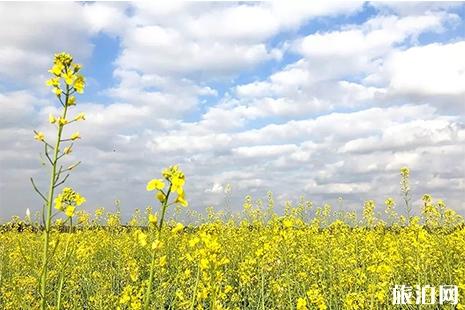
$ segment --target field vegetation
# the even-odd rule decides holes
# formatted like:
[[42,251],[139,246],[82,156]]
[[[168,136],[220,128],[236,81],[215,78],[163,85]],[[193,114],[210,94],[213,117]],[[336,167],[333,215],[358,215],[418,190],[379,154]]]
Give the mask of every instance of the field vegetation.
[[[80,163],[65,163],[80,137],[79,132],[68,134],[65,129],[69,123],[86,120],[83,112],[70,117],[70,111],[76,104],[76,96],[84,91],[85,79],[80,73],[81,68],[68,53],[56,54],[48,84],[55,94],[61,110],[60,115],[50,115],[49,122],[56,130],[56,136],[47,138],[43,132],[35,131],[35,139],[42,144],[45,159],[50,166],[49,185],[46,193],[31,179],[33,188],[44,202],[38,216],[15,217],[0,226],[0,309],[321,309],[386,309],[397,308],[392,303],[392,290],[395,285],[458,285],[460,297],[465,293],[465,230],[463,218],[441,200],[424,194],[419,205],[413,205],[409,184],[410,172],[406,166],[399,173],[401,196],[398,202],[388,197],[381,207],[371,200],[365,202],[360,213],[336,209],[328,204],[318,206],[303,197],[294,204],[287,202],[282,213],[270,192],[265,200],[255,200],[249,196],[245,198],[240,213],[214,212],[211,208],[202,214],[189,209],[184,187],[188,179],[177,164],[163,170],[160,177],[148,181],[146,189],[154,198],[154,207],[137,209],[129,221],[123,222],[120,211],[112,212],[101,208],[91,213],[85,211],[86,198],[65,184],[70,174]],[[460,299],[458,305],[422,306],[422,308],[465,309],[465,303]],[[405,308],[417,309],[417,305],[406,305]]]

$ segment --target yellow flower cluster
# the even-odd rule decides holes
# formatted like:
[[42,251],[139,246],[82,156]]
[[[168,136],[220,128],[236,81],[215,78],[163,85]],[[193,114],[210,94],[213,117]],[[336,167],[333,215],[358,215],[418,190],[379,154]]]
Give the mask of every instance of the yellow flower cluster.
[[82,205],[86,200],[85,198],[68,187],[65,187],[60,194],[58,194],[54,200],[54,208],[58,210],[63,212],[69,218],[74,216],[76,207]]
[[[55,55],[53,67],[48,71],[54,76],[46,81],[46,85],[52,87],[52,91],[59,97],[61,96],[65,87],[67,91],[71,89],[78,93],[82,94],[84,90],[85,84],[85,80],[83,76],[79,72],[82,67],[80,64],[73,64],[73,59],[71,55],[67,53],[60,53]],[[70,105],[75,105],[75,96],[70,96],[65,104]],[[62,86],[62,82],[64,83],[64,87]]]
[[185,182],[185,178],[184,174],[180,169],[178,165],[175,165],[170,167],[163,170],[162,174],[165,180],[169,183],[169,187],[167,191],[164,191],[165,187],[165,181],[162,179],[153,179],[147,183],[146,187],[147,191],[157,191],[156,197],[161,203],[165,203],[170,193],[174,193],[178,194],[174,202],[174,203],[178,203],[183,206],[187,206],[189,204],[185,198],[184,187]]

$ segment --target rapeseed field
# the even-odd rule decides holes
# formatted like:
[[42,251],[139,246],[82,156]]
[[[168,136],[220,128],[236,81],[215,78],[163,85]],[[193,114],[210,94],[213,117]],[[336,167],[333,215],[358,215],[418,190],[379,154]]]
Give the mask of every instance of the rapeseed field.
[[[403,196],[398,202],[389,197],[381,206],[370,200],[365,202],[361,213],[338,210],[327,204],[319,206],[303,198],[296,203],[287,203],[283,212],[278,212],[272,193],[268,193],[267,201],[256,201],[250,196],[245,197],[241,212],[227,215],[221,212],[196,213],[189,209],[184,187],[188,180],[177,164],[163,170],[160,177],[147,181],[147,195],[154,195],[154,207],[138,210],[128,222],[123,222],[120,212],[110,212],[101,208],[91,214],[85,211],[86,198],[65,184],[69,175],[81,162],[62,164],[81,138],[79,132],[68,134],[65,129],[68,124],[86,120],[84,113],[69,119],[69,110],[75,108],[78,95],[84,91],[85,79],[80,73],[81,68],[68,53],[56,54],[47,84],[55,94],[61,109],[60,115],[49,115],[49,122],[56,130],[56,137],[46,137],[44,133],[36,131],[34,138],[40,143],[50,167],[50,185],[44,193],[31,178],[33,188],[43,201],[43,207],[36,220],[28,213],[25,218],[16,217],[0,227],[0,309],[321,309],[397,309],[393,302],[393,289],[399,285],[439,287],[443,285],[457,285],[459,298],[457,304],[434,291],[432,298],[443,301],[422,308],[465,309],[465,303],[461,298],[465,289],[465,230],[463,218],[445,205],[444,201],[426,194],[422,196],[421,204],[413,205],[409,184],[410,171],[406,166],[399,171],[400,185]],[[173,219],[181,216],[188,219],[182,223]],[[418,308],[414,300],[406,308]]]

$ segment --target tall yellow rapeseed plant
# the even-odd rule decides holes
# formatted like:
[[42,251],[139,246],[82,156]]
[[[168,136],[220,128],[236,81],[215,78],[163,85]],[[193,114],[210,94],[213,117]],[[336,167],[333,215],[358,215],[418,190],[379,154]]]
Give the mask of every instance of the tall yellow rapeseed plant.
[[[74,122],[85,120],[85,114],[79,113],[74,119],[67,119],[70,107],[76,105],[76,100],[75,93],[82,94],[85,86],[85,78],[79,73],[81,65],[74,63],[72,55],[65,53],[60,53],[55,55],[53,67],[48,71],[52,76],[46,81],[46,85],[50,86],[61,106],[61,110],[59,115],[49,114],[49,123],[55,126],[56,132],[56,139],[54,142],[47,140],[44,133],[40,131],[34,131],[35,135],[34,138],[44,144],[44,153],[47,160],[51,167],[49,187],[46,196],[39,190],[32,178],[31,179],[32,184],[36,192],[40,195],[44,202],[42,213],[44,229],[43,236],[43,246],[42,265],[40,277],[40,287],[41,309],[46,309],[47,305],[47,283],[48,263],[50,258],[50,239],[52,212],[53,202],[58,212],[63,212],[69,221],[74,214],[75,208],[84,202],[85,198],[76,193],[70,188],[65,188],[61,194],[55,197],[55,190],[66,181],[69,176],[71,170],[78,166],[79,162],[73,164],[64,169],[59,163],[62,158],[72,152],[74,142],[81,138],[79,132],[75,132],[67,138],[63,138],[64,132],[64,127]],[[63,147],[64,142],[68,144]]]

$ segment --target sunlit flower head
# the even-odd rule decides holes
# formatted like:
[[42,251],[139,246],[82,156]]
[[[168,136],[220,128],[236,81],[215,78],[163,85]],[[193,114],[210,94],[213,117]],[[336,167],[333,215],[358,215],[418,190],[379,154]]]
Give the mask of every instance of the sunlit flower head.
[[44,141],[45,139],[45,135],[44,133],[39,131],[40,132],[36,132],[34,138],[35,139],[39,141]]
[[402,167],[400,170],[401,176],[406,178],[407,177],[409,176],[410,171],[408,167]]

